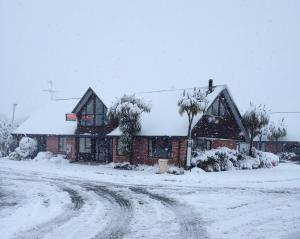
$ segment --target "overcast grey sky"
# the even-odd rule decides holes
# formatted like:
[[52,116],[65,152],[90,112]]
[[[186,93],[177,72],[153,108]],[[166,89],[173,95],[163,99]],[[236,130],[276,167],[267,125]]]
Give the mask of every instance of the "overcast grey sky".
[[98,85],[108,90],[118,88],[126,92],[189,87],[206,85],[209,78],[213,78],[215,84],[227,84],[239,108],[246,108],[250,101],[265,104],[274,111],[289,110],[300,110],[300,64],[300,1],[285,0],[279,1],[273,0],[199,1],[151,0],[143,1],[131,0],[109,1],[89,0],[85,1],[67,0],[0,0],[0,114],[11,115],[12,103],[18,103],[17,113],[19,117],[28,115],[49,100],[49,95],[41,90],[48,87],[47,80],[53,80],[55,88],[60,90],[58,97],[76,96],[90,85]]

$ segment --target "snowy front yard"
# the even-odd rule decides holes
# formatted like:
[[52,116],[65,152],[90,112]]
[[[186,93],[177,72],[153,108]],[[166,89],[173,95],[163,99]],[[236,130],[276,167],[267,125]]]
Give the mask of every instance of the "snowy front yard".
[[300,238],[300,165],[289,163],[281,164],[277,167],[270,169],[246,170],[241,171],[237,170],[215,173],[203,173],[189,172],[184,175],[177,176],[168,174],[160,175],[155,174],[155,169],[147,167],[145,171],[126,171],[113,169],[109,166],[94,166],[71,164],[32,162],[34,161],[12,161],[2,158],[0,162],[0,238],[126,238],[289,238],[293,239]]

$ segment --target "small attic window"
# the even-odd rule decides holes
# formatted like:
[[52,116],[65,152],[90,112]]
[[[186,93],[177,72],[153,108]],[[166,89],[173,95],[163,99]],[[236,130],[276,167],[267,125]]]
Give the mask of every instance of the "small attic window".
[[228,115],[228,111],[226,105],[225,99],[221,97],[218,97],[207,110],[206,113],[207,115],[218,116],[226,116]]

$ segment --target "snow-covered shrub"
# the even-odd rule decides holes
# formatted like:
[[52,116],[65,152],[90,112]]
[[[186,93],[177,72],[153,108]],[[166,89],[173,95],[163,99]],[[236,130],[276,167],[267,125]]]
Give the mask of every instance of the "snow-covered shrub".
[[33,160],[37,162],[48,160],[52,158],[53,157],[53,153],[46,151],[48,152],[39,152]]
[[192,164],[199,167],[208,172],[219,171],[224,171],[231,170],[235,167],[233,166],[238,166],[238,159],[241,158],[241,157],[238,152],[225,147],[221,147],[221,148],[204,151],[199,151],[197,152],[192,160]]
[[194,173],[204,173],[206,172],[202,169],[198,167],[195,167],[191,169],[191,172]]
[[16,148],[14,152],[13,152],[9,155],[9,159],[14,160],[20,160],[31,159],[36,155],[37,151],[37,141],[34,139],[28,137],[24,137],[20,140],[19,145],[20,146]]
[[9,154],[9,159],[12,160],[18,161],[22,160],[22,158],[17,152],[13,152]]
[[283,152],[278,154],[280,161],[289,160],[293,160],[298,156],[294,153],[292,152]]
[[270,168],[278,165],[279,161],[279,157],[271,153],[256,150],[252,153],[256,157],[251,157],[244,153],[239,153],[238,151],[226,148],[225,146],[221,148],[204,151],[197,152],[194,157],[192,161],[194,166],[196,166],[202,169],[207,172],[212,172],[227,171],[235,169],[251,169],[266,168]]
[[172,174],[179,175],[183,175],[184,173],[184,172],[183,168],[181,168],[174,166],[170,166],[167,171],[167,173]]
[[138,166],[133,165],[128,162],[124,162],[122,163],[118,163],[114,164],[114,168],[113,166],[114,169],[129,170],[133,170]]

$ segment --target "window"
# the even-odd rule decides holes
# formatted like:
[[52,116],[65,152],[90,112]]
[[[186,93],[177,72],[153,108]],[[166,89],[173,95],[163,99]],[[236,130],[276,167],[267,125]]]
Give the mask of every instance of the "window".
[[222,98],[218,97],[207,110],[206,112],[208,115],[219,116],[224,116],[228,115],[228,112],[226,107],[226,103],[224,99],[225,98]]
[[91,153],[91,138],[79,138],[79,153]]
[[100,101],[98,97],[93,96],[91,98],[83,109],[81,113],[81,119],[80,124],[83,126],[103,126],[106,122],[106,117],[107,109],[104,104]]
[[117,139],[117,155],[121,156],[125,154],[123,152],[124,146],[124,144],[122,142],[120,137],[118,138]]
[[67,138],[65,137],[59,137],[59,147],[58,151],[60,152],[64,152],[64,154],[67,150]]
[[172,139],[168,137],[158,137],[154,138],[150,138],[149,140],[148,149],[148,155],[151,157],[170,158],[172,157]]
[[206,150],[210,150],[212,147],[212,142],[211,140],[207,140],[202,138],[199,138],[194,140],[193,149],[196,150],[202,151]]

